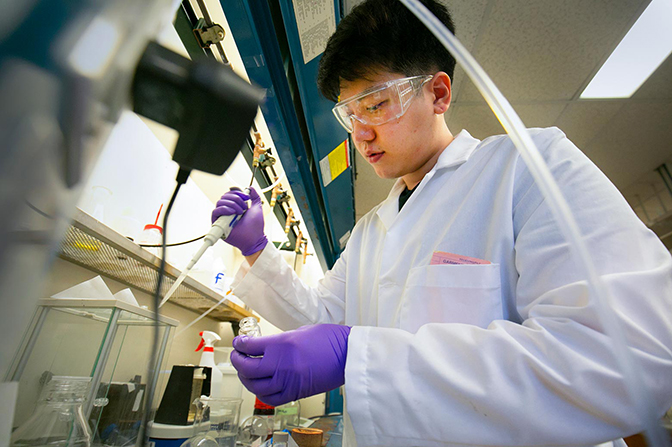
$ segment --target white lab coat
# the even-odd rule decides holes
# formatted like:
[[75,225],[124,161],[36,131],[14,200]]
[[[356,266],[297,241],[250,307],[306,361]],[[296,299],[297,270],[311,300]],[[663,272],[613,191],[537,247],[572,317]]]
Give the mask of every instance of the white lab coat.
[[[544,199],[508,136],[495,136],[479,142],[463,130],[443,152],[434,168],[426,175],[400,212],[397,201],[404,184],[398,180],[386,200],[357,222],[345,251],[317,288],[309,288],[299,280],[270,243],[252,267],[243,266],[234,285],[236,295],[283,330],[314,323],[339,323],[354,326],[349,336],[345,391],[347,411],[344,445],[355,445],[348,435],[353,428],[358,446],[393,446],[504,445],[508,446],[593,445],[639,432],[638,416],[628,401],[621,375],[586,286],[584,272],[578,269]],[[613,185],[557,128],[530,131],[570,204],[595,263],[613,297],[613,309],[641,368],[639,379],[649,390],[661,416],[672,403],[672,258],[656,236],[642,224]],[[486,265],[429,265],[435,250],[491,261]]]

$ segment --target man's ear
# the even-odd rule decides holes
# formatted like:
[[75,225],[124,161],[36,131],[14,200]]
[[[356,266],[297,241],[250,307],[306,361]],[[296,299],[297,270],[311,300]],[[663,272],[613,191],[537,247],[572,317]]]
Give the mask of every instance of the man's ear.
[[445,113],[449,108],[452,97],[452,86],[450,77],[444,72],[437,72],[431,81],[430,81],[433,94],[434,94],[434,113],[439,114]]

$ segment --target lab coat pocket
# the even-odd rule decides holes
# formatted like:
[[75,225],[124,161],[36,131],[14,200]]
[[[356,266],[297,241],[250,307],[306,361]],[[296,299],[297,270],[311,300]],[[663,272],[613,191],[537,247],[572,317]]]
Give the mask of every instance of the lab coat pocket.
[[433,265],[417,267],[411,270],[403,294],[400,315],[400,328],[415,333],[422,325],[429,323],[462,323],[485,327],[494,320],[503,319],[501,291],[500,264],[486,264],[482,265]]

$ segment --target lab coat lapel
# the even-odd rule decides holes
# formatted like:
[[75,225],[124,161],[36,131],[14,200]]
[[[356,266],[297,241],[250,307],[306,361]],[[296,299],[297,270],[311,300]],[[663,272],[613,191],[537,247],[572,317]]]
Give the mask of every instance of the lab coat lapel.
[[399,212],[398,207],[398,200],[401,193],[405,187],[405,184],[402,179],[397,179],[387,198],[382,202],[377,211],[378,216],[385,227],[388,231]]
[[471,136],[468,131],[462,130],[442,153],[439,158],[435,166],[430,173],[443,169],[461,165],[467,161],[480,142],[481,141]]

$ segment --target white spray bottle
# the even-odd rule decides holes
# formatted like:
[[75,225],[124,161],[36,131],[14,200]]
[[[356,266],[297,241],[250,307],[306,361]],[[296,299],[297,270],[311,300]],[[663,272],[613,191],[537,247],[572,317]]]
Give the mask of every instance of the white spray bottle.
[[212,368],[211,379],[211,386],[210,397],[222,397],[222,389],[223,375],[216,365],[214,357],[214,344],[221,339],[218,334],[210,331],[203,331],[199,333],[202,339],[196,350],[196,352],[203,348],[203,352],[198,366],[206,366]]

